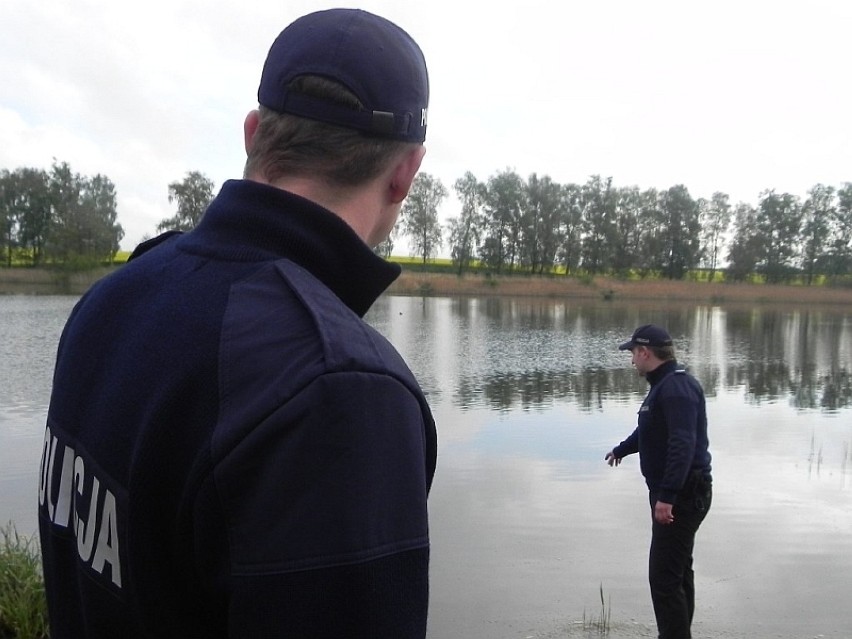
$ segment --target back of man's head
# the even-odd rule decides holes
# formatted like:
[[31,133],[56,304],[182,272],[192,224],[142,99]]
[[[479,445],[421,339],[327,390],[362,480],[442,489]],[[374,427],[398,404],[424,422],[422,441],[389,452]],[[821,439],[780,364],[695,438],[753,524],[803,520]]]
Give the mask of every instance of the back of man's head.
[[271,183],[282,177],[319,176],[334,184],[353,186],[367,181],[381,172],[394,157],[411,145],[421,145],[425,139],[429,88],[425,60],[419,47],[407,33],[390,21],[365,11],[352,9],[333,9],[313,13],[298,19],[282,31],[270,49],[263,71],[258,93],[260,108],[259,124],[248,152],[245,177],[258,177]]

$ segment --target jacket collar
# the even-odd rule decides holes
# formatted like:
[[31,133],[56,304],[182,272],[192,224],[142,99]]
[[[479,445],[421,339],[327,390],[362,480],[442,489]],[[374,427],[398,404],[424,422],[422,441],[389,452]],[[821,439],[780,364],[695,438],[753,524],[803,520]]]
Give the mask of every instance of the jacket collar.
[[332,212],[306,199],[275,187],[246,180],[229,180],[224,183],[218,195],[210,205],[194,230],[179,238],[179,247],[186,251],[237,261],[257,261],[286,258],[300,265],[320,280],[361,318],[377,298],[400,275],[399,265],[389,263],[375,254],[344,221]]
[[678,368],[677,362],[674,359],[663,363],[652,371],[646,374],[646,379],[652,387],[658,383],[669,374]]

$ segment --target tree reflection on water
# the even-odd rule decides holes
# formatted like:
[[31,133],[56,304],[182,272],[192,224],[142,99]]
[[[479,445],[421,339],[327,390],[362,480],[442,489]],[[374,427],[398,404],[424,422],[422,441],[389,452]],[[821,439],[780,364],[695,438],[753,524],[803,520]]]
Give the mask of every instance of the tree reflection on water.
[[403,352],[429,393],[451,393],[456,407],[535,410],[566,401],[591,412],[602,407],[604,400],[631,402],[646,392],[646,384],[631,370],[628,354],[618,352],[615,344],[627,337],[635,326],[649,322],[666,325],[676,341],[678,359],[701,381],[708,396],[740,388],[745,402],[755,404],[787,400],[793,408],[838,411],[852,406],[852,312],[845,307],[824,309],[756,306],[752,308],[661,304],[641,306],[609,303],[575,303],[559,299],[497,298],[383,298],[369,317]]

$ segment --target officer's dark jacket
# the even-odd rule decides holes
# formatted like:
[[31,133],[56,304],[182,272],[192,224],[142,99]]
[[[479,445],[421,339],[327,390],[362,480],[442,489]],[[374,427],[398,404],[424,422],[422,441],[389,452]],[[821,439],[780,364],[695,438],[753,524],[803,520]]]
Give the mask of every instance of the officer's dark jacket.
[[709,480],[711,468],[707,428],[707,418],[704,393],[699,383],[673,361],[667,361],[645,376],[651,387],[639,411],[638,425],[634,432],[612,451],[617,458],[638,452],[640,456],[640,467],[649,489],[660,502],[675,503],[678,492],[682,490],[691,471],[695,470]]
[[295,195],[248,181],[227,181],[194,232],[156,239],[139,249],[130,263],[94,286],[75,307],[61,338],[44,443],[39,496],[40,531],[53,639],[165,637],[424,637],[427,611],[429,549],[426,500],[436,464],[435,426],[422,391],[394,348],[360,318],[400,271],[374,255],[339,217]]

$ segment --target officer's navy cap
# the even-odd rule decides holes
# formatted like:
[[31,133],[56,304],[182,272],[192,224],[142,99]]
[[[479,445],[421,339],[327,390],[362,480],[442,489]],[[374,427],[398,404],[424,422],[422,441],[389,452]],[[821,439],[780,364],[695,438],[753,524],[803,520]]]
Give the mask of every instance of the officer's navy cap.
[[[280,113],[287,113],[361,131],[368,135],[397,140],[422,143],[425,139],[429,90],[427,70],[422,50],[405,31],[385,18],[357,9],[332,9],[309,14],[298,19],[283,30],[270,48],[264,67],[258,93],[259,104]],[[365,107],[358,111],[336,103],[291,91],[287,88],[296,77],[313,74],[340,83],[355,95]]]
[[666,330],[654,324],[646,324],[635,329],[634,333],[629,340],[619,345],[619,350],[631,350],[637,346],[660,347],[671,346],[673,343],[672,338]]

